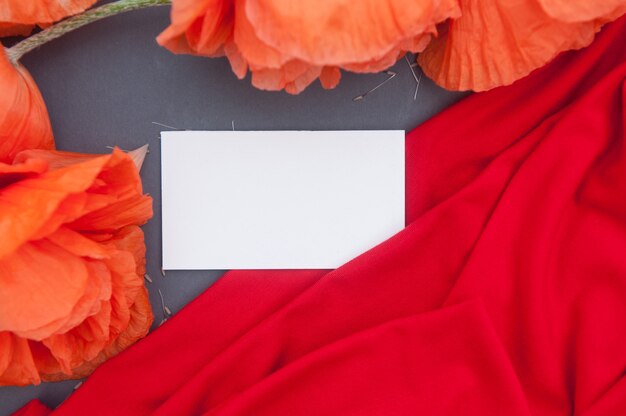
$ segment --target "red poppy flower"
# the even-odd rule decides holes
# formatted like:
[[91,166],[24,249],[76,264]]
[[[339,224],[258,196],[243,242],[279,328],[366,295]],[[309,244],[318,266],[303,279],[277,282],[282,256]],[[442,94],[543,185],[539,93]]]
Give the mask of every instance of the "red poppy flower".
[[159,43],[176,53],[189,53],[206,56],[227,56],[236,75],[243,79],[248,69],[252,74],[252,84],[259,88],[270,90],[284,89],[290,93],[299,93],[318,77],[325,88],[333,88],[340,80],[340,68],[358,72],[376,72],[391,66],[405,51],[418,52],[423,50],[436,30],[435,25],[460,13],[456,0],[382,0],[360,1],[333,0],[322,3],[311,0],[302,1],[276,0],[174,0],[172,10],[172,23],[158,38]]
[[109,155],[99,156],[76,154],[46,150],[29,150],[18,153],[12,164],[0,163],[0,266],[0,385],[19,385],[86,376],[99,364],[145,335],[153,320],[144,283],[145,265],[145,244],[140,226],[152,216],[151,198],[143,194],[137,168],[131,156],[142,157],[144,149],[130,156],[118,150]]

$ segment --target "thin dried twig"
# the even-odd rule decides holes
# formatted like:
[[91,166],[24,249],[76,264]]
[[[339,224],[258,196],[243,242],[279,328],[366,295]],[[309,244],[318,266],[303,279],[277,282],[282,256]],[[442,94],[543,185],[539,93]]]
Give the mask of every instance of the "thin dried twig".
[[156,125],[173,130],[179,130],[181,129],[172,126],[157,122],[153,121],[150,123]]
[[420,68],[420,72],[419,77],[416,73],[415,68],[418,67],[417,63],[411,63],[408,57],[408,53],[407,55],[406,53],[404,57],[410,69],[414,79],[416,83],[416,86],[414,94],[414,101],[416,100],[421,82],[421,80],[423,73]]
[[165,305],[164,298],[161,290],[159,288],[158,291],[160,297],[162,309],[164,317],[164,319],[166,319],[170,318],[173,314],[169,308]]
[[389,76],[385,80],[380,83],[373,88],[360,95],[353,98],[353,101],[358,101],[363,100],[366,96],[384,85],[396,76],[398,74],[395,72],[390,70],[382,71]]

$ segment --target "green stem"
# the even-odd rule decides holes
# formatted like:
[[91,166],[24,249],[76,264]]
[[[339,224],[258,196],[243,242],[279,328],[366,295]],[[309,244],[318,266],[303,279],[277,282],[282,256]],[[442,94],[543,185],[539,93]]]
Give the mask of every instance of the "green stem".
[[119,0],[89,10],[83,13],[59,22],[38,33],[23,40],[12,47],[6,50],[8,58],[15,64],[20,60],[23,55],[38,47],[71,31],[98,20],[121,13],[154,6],[171,5],[171,0]]

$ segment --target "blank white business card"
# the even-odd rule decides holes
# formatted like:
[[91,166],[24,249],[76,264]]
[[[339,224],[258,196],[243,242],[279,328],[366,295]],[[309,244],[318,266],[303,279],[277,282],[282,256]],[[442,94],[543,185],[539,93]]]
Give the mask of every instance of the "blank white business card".
[[405,160],[404,131],[169,131],[161,133],[163,261],[163,269],[332,269],[341,265],[392,236],[405,227]]

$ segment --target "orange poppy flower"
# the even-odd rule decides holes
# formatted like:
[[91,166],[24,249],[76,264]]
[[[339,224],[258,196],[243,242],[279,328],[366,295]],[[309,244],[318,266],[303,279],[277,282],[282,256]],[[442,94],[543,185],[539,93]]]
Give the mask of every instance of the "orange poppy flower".
[[449,22],[442,35],[432,41],[418,59],[424,73],[446,89],[483,91],[499,86],[510,84],[549,62],[560,52],[584,47],[591,43],[603,24],[615,19],[626,12],[626,0],[611,0],[596,2],[585,0],[527,0],[511,2],[492,0],[460,0],[462,16]]
[[467,0],[401,0],[361,1],[333,0],[322,3],[312,0],[299,1],[283,0],[173,0],[171,24],[158,38],[159,43],[176,53],[188,53],[205,56],[227,56],[236,75],[242,79],[250,69],[253,85],[262,89],[287,91],[296,95],[318,77],[325,88],[335,87],[340,79],[340,69],[356,72],[377,72],[392,66],[404,52],[421,52],[419,62],[425,73],[439,84],[451,90],[484,90],[511,83],[548,62],[562,51],[584,47],[590,43],[601,26],[626,12],[626,0],[609,0],[598,3],[580,0],[523,0],[514,2]]
[[14,65],[7,59],[4,49],[0,47],[0,92],[0,142],[0,162],[10,163],[18,152],[22,150],[35,148],[48,149],[54,148],[53,136],[48,114],[44,101],[35,83],[25,68],[18,64]]
[[0,8],[0,37],[4,36],[27,35],[31,32],[34,26],[38,25],[43,27],[67,17],[81,12],[93,5],[98,0],[3,0],[3,4]]
[[153,319],[144,283],[145,265],[145,244],[140,226],[152,216],[151,198],[143,194],[138,171],[133,159],[142,160],[145,149],[128,155],[116,149],[111,155],[96,156],[44,150],[26,150],[16,156],[12,164],[0,163],[0,258],[0,385],[19,385],[84,377],[103,361],[125,348],[146,334]]
[[358,72],[376,72],[391,66],[405,51],[416,52],[422,51],[436,30],[435,25],[460,13],[456,0],[386,0],[358,1],[335,0],[322,3],[312,0],[291,1],[285,0],[174,0],[171,15],[172,23],[158,38],[159,43],[176,53],[189,53],[206,56],[227,56],[236,75],[242,79],[249,69],[252,74],[252,84],[259,88],[270,90],[284,89],[290,93],[299,93],[318,77],[325,88],[333,88],[340,80],[340,68]]

